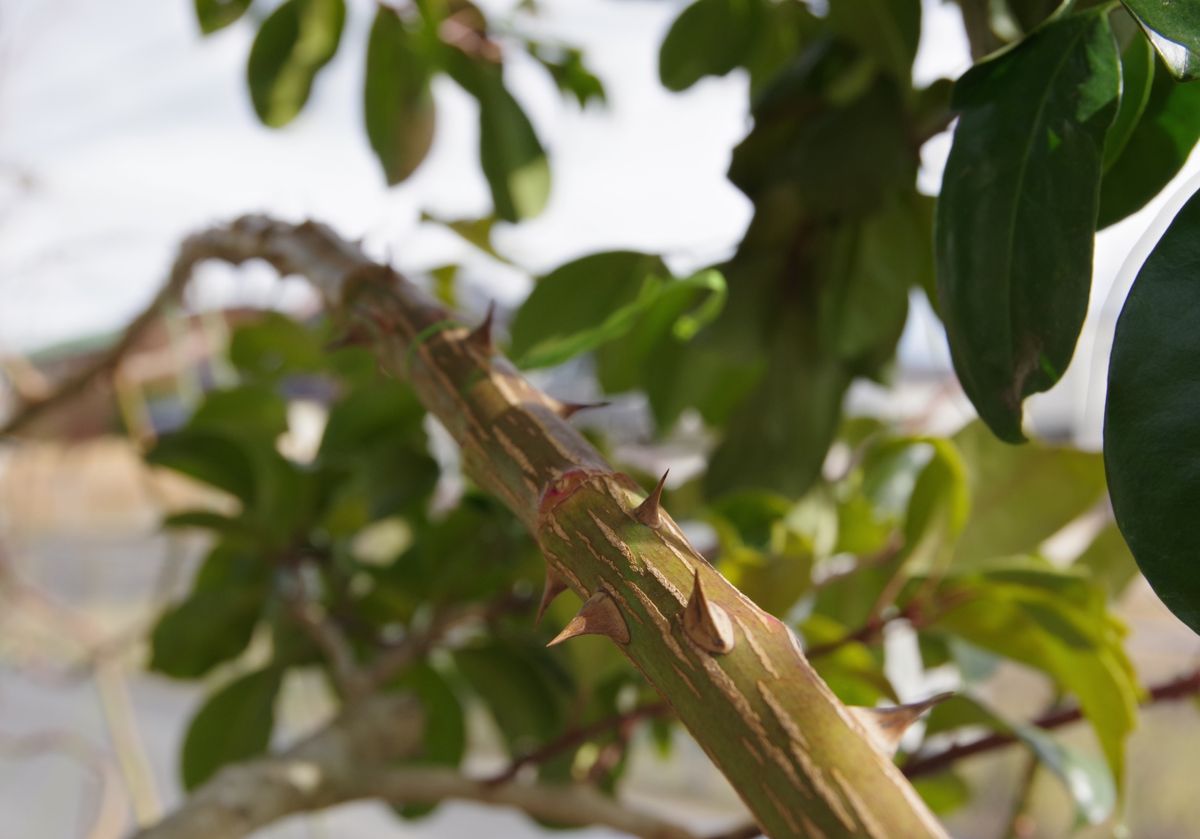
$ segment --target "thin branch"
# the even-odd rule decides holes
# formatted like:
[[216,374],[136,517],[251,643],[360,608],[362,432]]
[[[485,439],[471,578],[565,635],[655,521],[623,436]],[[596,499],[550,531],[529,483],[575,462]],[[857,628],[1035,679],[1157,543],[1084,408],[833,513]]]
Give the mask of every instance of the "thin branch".
[[643,839],[695,839],[688,830],[632,810],[588,787],[573,785],[540,785],[511,783],[495,786],[462,776],[452,769],[394,767],[397,760],[417,756],[422,748],[423,724],[419,703],[395,694],[371,697],[305,741],[280,755],[250,761],[223,769],[163,821],[138,833],[134,839],[234,839],[285,816],[367,798],[378,798],[394,803],[435,803],[450,799],[467,800],[519,809],[535,818],[568,824],[606,826]]
[[613,715],[584,726],[568,731],[558,738],[513,760],[506,769],[483,782],[491,787],[509,782],[517,776],[522,768],[533,765],[539,765],[600,735],[624,728],[640,721],[665,716],[671,712],[670,705],[661,701],[637,706],[629,711]]
[[[918,754],[907,761],[902,768],[905,774],[910,778],[930,775],[949,767],[958,761],[977,754],[989,752],[1019,742],[1015,736],[1003,733],[993,733],[969,742],[952,746],[940,751],[926,755]],[[1189,698],[1200,694],[1200,667],[1191,672],[1149,688],[1143,706]],[[1084,712],[1078,707],[1071,707],[1052,711],[1034,720],[1030,724],[1044,730],[1052,730],[1082,720]]]
[[531,602],[527,597],[519,596],[512,592],[507,593],[487,603],[469,605],[437,612],[425,630],[412,635],[378,655],[366,676],[366,683],[370,689],[378,689],[384,686],[413,663],[429,652],[449,635],[472,624],[485,623],[514,610],[527,609]]
[[312,597],[307,595],[300,573],[290,573],[285,588],[285,598],[289,614],[317,646],[328,660],[335,681],[347,702],[354,702],[363,698],[372,686],[367,675],[358,665],[351,645],[338,626]]
[[124,358],[157,320],[165,306],[179,297],[190,278],[194,264],[204,257],[198,249],[189,260],[185,244],[167,282],[153,299],[125,329],[118,340],[90,363],[60,383],[48,397],[22,403],[0,427],[0,438],[17,434],[45,414],[64,405],[101,379],[112,374]]

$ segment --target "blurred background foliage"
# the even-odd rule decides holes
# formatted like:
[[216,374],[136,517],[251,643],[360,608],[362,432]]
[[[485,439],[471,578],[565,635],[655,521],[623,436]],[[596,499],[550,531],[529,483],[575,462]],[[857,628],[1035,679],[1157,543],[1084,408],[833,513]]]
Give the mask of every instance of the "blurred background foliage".
[[[617,250],[586,255],[543,273],[516,311],[502,313],[508,355],[539,382],[580,376],[612,404],[580,415],[587,437],[649,488],[660,465],[677,466],[664,501],[713,564],[748,596],[794,629],[821,675],[844,702],[865,706],[923,698],[934,686],[958,691],[901,750],[923,796],[943,816],[980,796],[954,764],[916,769],[973,737],[1011,736],[1064,787],[1078,826],[1121,823],[1127,740],[1146,694],[1125,648],[1126,629],[1113,610],[1139,572],[1109,510],[1102,455],[1051,442],[1003,443],[1021,435],[1021,398],[1056,381],[1076,345],[1096,231],[1139,210],[1180,171],[1200,135],[1197,102],[1195,21],[1160,4],[959,0],[977,66],[964,77],[914,87],[911,74],[922,30],[920,0],[697,0],[682,7],[658,52],[659,83],[679,93],[714,75],[747,74],[753,122],[730,156],[728,178],[754,205],[749,229],[727,261],[674,272],[660,254]],[[413,691],[428,712],[423,762],[458,767],[467,755],[467,715],[480,708],[507,758],[546,779],[588,781],[613,794],[643,729],[665,755],[679,742],[668,711],[613,646],[591,638],[547,651],[545,644],[578,608],[573,595],[555,601],[541,625],[533,621],[545,565],[515,517],[462,478],[454,450],[403,383],[383,377],[372,357],[321,316],[305,324],[270,313],[235,327],[223,356],[209,360],[208,390],[177,421],[125,428],[148,444],[145,461],[215,489],[204,506],[172,512],[163,527],[205,533],[207,552],[186,595],[163,611],[150,635],[149,669],[175,679],[203,680],[209,694],[190,721],[180,749],[182,785],[193,790],[223,765],[267,750],[286,673],[320,671],[336,695],[355,688],[338,668],[369,672],[372,689]],[[495,225],[534,218],[551,196],[551,158],[504,75],[512,52],[530,55],[564,96],[582,107],[604,107],[605,89],[579,49],[535,35],[536,0],[490,14],[467,0],[429,0],[349,9],[373,18],[364,44],[347,44],[344,0],[194,0],[204,35],[247,23],[257,31],[245,65],[249,97],[262,124],[281,129],[302,113],[322,70],[340,48],[362,53],[364,134],[389,185],[411,177],[431,149],[439,118],[433,82],[445,75],[478,102],[479,161],[494,207],[483,219],[427,219],[511,268],[491,242]],[[959,376],[982,417],[949,434],[842,410],[854,381],[889,384],[912,297],[922,294],[946,322]],[[1060,350],[1015,387],[1011,358],[993,364],[990,347],[1045,329],[1040,316],[981,304],[962,289],[994,269],[996,294],[1057,316],[1050,330]],[[1046,713],[1078,708],[1095,737],[1080,745],[996,705],[991,685],[1021,669],[1042,687]],[[921,147],[961,115],[940,202],[917,189]],[[1090,109],[1065,166],[1020,144],[1078,107]],[[1007,167],[1029,165],[1048,195],[1075,206],[1052,218],[1018,213],[1022,184],[998,183]],[[280,446],[298,404],[321,406],[320,434],[308,449]],[[644,457],[628,458],[627,430],[604,419],[629,405],[645,406]],[[456,263],[417,278],[451,306],[461,303]],[[556,747],[570,731],[624,718],[595,736]],[[1021,290],[1062,268],[1074,271],[1053,289]],[[332,625],[347,647],[333,650],[319,626]],[[980,192],[1019,190],[993,207]],[[1012,805],[1015,830],[1031,780]],[[1030,90],[1049,90],[1030,118]],[[398,816],[421,819],[434,809],[407,807]]]

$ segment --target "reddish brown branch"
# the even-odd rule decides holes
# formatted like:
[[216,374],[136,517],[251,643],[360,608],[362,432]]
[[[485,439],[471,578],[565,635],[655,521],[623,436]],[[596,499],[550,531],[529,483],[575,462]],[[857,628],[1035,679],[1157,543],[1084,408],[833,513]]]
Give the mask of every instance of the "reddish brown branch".
[[541,764],[594,738],[612,731],[626,728],[637,722],[670,714],[670,706],[665,702],[659,701],[638,706],[627,712],[616,714],[579,728],[570,730],[558,738],[513,760],[506,769],[484,782],[489,785],[499,785],[514,779],[523,767]]
[[[903,766],[904,773],[910,778],[929,775],[947,768],[958,761],[977,754],[989,752],[1019,742],[1015,736],[1003,733],[993,733],[967,743],[951,746],[941,751],[926,755],[917,754]],[[1189,673],[1149,688],[1143,706],[1192,697],[1200,694],[1200,667]],[[1051,711],[1029,723],[1043,730],[1052,730],[1079,721],[1084,717],[1080,707],[1071,707]]]

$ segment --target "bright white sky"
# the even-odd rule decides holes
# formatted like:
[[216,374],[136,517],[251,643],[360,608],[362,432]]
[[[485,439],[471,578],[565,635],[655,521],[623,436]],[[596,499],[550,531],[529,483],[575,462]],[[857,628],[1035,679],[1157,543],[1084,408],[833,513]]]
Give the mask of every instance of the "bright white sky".
[[[324,220],[410,271],[463,257],[454,238],[416,222],[420,208],[445,216],[481,215],[489,209],[486,188],[477,167],[474,104],[448,83],[439,88],[440,122],[433,154],[409,183],[388,191],[366,144],[360,116],[362,50],[372,3],[354,0],[342,51],[321,77],[307,111],[289,129],[274,133],[258,126],[248,103],[242,71],[254,30],[247,20],[209,39],[199,38],[190,0],[0,0],[0,349],[27,349],[118,327],[143,305],[158,286],[180,238],[190,231],[250,210]],[[684,95],[669,94],[657,84],[656,47],[681,3],[650,0],[541,0],[546,13],[536,26],[585,47],[591,65],[608,86],[610,109],[582,111],[561,99],[538,69],[513,58],[510,78],[551,151],[555,186],[549,208],[541,217],[497,235],[500,250],[534,272],[595,249],[618,247],[652,250],[689,265],[710,262],[728,254],[749,221],[750,205],[724,178],[730,150],[747,129],[747,84],[740,75],[703,82]],[[1147,210],[1100,235],[1091,319],[1069,377],[1049,395],[1034,400],[1034,414],[1069,412],[1085,441],[1097,440],[1106,352],[1092,344],[1097,328],[1105,348],[1122,298],[1140,259],[1124,266],[1131,250],[1143,254],[1155,238],[1144,234],[1169,203],[1171,213],[1187,195],[1176,183]],[[915,74],[924,81],[961,72],[969,63],[954,5],[926,0],[924,34]],[[238,274],[217,267],[205,273],[192,301],[207,305],[233,302],[276,303],[305,294],[299,285],[280,287],[266,271]],[[902,343],[902,358],[908,365],[945,367],[945,343],[935,322],[918,311]],[[527,287],[525,278],[472,256],[468,280],[500,299],[516,301]],[[936,192],[949,142],[946,135],[927,145],[922,187]],[[1195,158],[1183,177],[1200,172]]]

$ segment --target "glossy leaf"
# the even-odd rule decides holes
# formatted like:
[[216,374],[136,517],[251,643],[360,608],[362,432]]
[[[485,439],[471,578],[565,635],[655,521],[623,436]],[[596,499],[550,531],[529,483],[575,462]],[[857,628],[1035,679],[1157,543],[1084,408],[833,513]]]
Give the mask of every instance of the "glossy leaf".
[[308,100],[316,74],[332,59],[338,47],[345,19],[345,0],[285,0],[263,23],[251,48],[247,72],[251,99],[259,119],[267,126],[276,128],[284,126],[298,115]]
[[1118,107],[1120,58],[1104,11],[1096,10],[1059,18],[1041,27],[1014,48],[969,70],[956,85],[954,105],[961,115],[945,172],[935,220],[939,302],[959,380],[982,418],[999,437],[1011,442],[1022,441],[1022,401],[1028,395],[1046,390],[1061,378],[1073,352],[1086,310],[1091,277],[1093,239],[1105,135]]
[[424,159],[432,144],[436,119],[436,111],[431,88],[431,66],[419,49],[417,34],[412,33],[396,11],[386,6],[379,6],[368,38],[364,92],[364,113],[368,138],[383,168],[389,185],[395,185],[406,179]]
[[659,77],[665,87],[676,92],[687,89],[705,76],[723,76],[744,62],[754,40],[762,13],[759,0],[698,0],[685,8],[673,23],[661,46],[659,54]]
[[1200,77],[1200,6],[1194,3],[1175,0],[1123,0],[1123,4],[1134,16],[1142,27],[1146,35],[1173,74],[1181,80],[1191,80]]
[[219,545],[212,550],[199,570],[191,592],[184,600],[168,608],[159,619],[152,632],[150,669],[177,678],[199,678],[218,664],[235,658],[246,649],[261,615],[270,575],[270,567],[266,558]]
[[203,35],[211,34],[233,23],[242,17],[251,4],[253,0],[195,0],[195,12]]
[[1200,197],[1194,195],[1177,215],[1137,275],[1118,320],[1109,368],[1104,437],[1104,454],[1112,503],[1118,523],[1146,579],[1173,613],[1200,634],[1200,575],[1196,574],[1200,543],[1200,531],[1188,524],[1195,519],[1195,506],[1200,490],[1200,381],[1197,377],[1200,341],[1194,315],[1200,305]]
[[953,438],[964,459],[972,496],[972,512],[959,541],[956,553],[958,560],[967,562],[1036,551],[1041,544],[1072,521],[1092,508],[1103,498],[1105,483],[1102,457],[1098,454],[1035,442],[1019,447],[1008,446],[996,440],[982,423],[974,422],[963,429]]
[[1102,181],[1098,222],[1098,228],[1104,228],[1125,218],[1148,204],[1181,170],[1200,137],[1200,84],[1178,84],[1162,65],[1158,62],[1148,101],[1121,154],[1108,168]]
[[281,673],[273,666],[234,679],[209,696],[192,720],[185,736],[181,756],[181,778],[185,790],[193,790],[210,778],[223,766],[263,753],[269,745],[274,722],[274,706],[281,683]]

